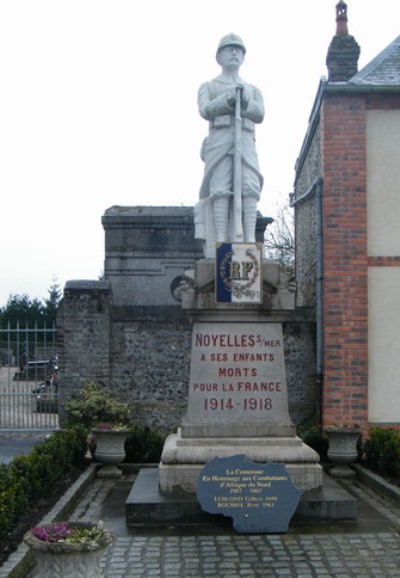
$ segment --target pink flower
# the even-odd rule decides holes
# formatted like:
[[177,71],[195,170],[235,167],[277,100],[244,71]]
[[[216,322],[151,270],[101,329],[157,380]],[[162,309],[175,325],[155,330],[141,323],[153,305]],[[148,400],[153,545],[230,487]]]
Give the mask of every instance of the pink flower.
[[64,539],[70,535],[74,531],[69,527],[67,522],[60,522],[55,524],[47,526],[36,527],[32,529],[32,534],[42,541],[49,542],[57,542]]

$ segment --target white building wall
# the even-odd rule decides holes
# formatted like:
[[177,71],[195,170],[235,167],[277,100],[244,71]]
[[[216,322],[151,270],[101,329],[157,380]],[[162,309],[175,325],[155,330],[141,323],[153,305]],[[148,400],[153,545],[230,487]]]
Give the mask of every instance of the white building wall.
[[400,256],[400,111],[385,110],[368,111],[367,118],[367,195],[368,217],[368,256]]
[[400,267],[370,267],[368,280],[369,288],[369,421],[377,423],[400,423]]
[[[369,267],[368,292],[369,380],[369,420],[373,423],[400,423],[400,267],[398,263],[388,266],[387,261],[380,266],[377,258],[373,266]],[[369,111],[367,118],[367,184],[368,218],[368,253],[371,258],[400,257],[400,111]]]

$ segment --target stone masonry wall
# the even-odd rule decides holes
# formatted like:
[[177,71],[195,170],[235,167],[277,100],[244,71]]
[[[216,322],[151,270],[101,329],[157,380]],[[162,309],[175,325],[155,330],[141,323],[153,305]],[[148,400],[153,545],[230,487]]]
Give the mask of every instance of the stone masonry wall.
[[301,311],[297,311],[293,320],[285,322],[283,326],[285,359],[287,376],[289,407],[289,411],[292,421],[297,425],[312,421],[318,411],[319,395],[316,388],[315,375],[315,325],[311,320],[312,310],[305,309]]
[[118,322],[112,325],[111,358],[112,386],[123,392],[133,405],[135,420],[140,424],[170,432],[180,425],[180,419],[184,413],[187,401],[187,391],[190,362],[190,348],[191,332],[188,324],[183,318],[172,323],[159,320],[132,320],[128,322]]
[[[186,410],[190,369],[191,326],[179,302],[179,291],[173,291],[174,285],[200,257],[198,244],[187,240],[193,238],[193,211],[188,209],[157,207],[113,207],[107,211],[103,219],[105,231],[106,249],[105,281],[68,281],[59,317],[60,405],[89,380],[110,386],[118,395],[132,403],[136,422],[142,425],[159,428],[167,434],[179,427]],[[297,424],[311,417],[315,410],[316,400],[313,388],[314,326],[306,309],[296,310],[284,325],[285,347],[291,418]],[[259,215],[257,229],[258,240],[262,241],[268,218]],[[65,417],[61,408],[60,417]]]
[[[111,293],[94,289],[91,293],[84,287],[81,293],[75,285],[74,291],[66,290],[60,323],[60,332],[65,338],[58,344],[61,348],[60,363],[60,394],[63,402],[89,380],[107,383],[121,397],[127,399],[132,404],[136,423],[160,429],[165,433],[175,431],[186,411],[190,368],[191,326],[181,311],[177,312],[166,321],[161,311],[155,308],[153,319],[138,312],[136,318],[113,321]],[[292,319],[284,323],[285,352],[290,416],[296,425],[312,417],[317,403],[314,388],[314,326],[310,320],[308,310],[294,313]]]
[[[315,305],[316,272],[316,206],[315,192],[295,204],[296,251],[296,305],[301,307],[305,306],[309,307]],[[295,201],[297,201],[311,189],[316,181],[321,175],[321,145],[320,124],[318,124],[301,167],[297,175],[295,191]]]
[[100,381],[106,385],[110,385],[110,365],[109,361],[110,351],[111,295],[110,284],[106,281],[69,281],[64,290],[64,297],[59,311],[57,323],[58,327],[59,383],[60,418],[65,417],[62,408],[64,402],[89,380]]

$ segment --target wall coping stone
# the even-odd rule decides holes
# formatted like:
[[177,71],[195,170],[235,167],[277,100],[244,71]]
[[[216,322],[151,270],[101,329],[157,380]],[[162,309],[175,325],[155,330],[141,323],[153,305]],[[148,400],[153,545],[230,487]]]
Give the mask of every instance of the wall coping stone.
[[106,280],[70,280],[66,282],[65,287],[66,290],[85,291],[89,290],[89,291],[93,290],[100,291],[111,291],[111,283]]

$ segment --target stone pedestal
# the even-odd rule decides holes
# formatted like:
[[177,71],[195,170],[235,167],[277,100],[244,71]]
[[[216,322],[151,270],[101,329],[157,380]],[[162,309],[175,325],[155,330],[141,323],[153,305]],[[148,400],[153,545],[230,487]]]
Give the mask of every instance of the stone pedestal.
[[188,408],[179,431],[167,438],[162,455],[159,470],[160,491],[167,494],[176,491],[196,492],[198,473],[213,458],[244,454],[248,460],[259,462],[273,461],[285,464],[296,486],[308,490],[322,485],[322,472],[318,454],[298,438],[289,416],[282,327],[283,322],[293,306],[293,295],[283,284],[276,261],[264,261],[262,269],[263,281],[263,299],[261,304],[219,304],[215,302],[214,284],[215,274],[215,261],[208,259],[197,262],[183,295],[183,305],[193,322]]
[[319,463],[319,455],[297,437],[272,437],[264,436],[244,438],[239,437],[219,438],[210,437],[206,438],[183,438],[181,429],[176,433],[167,438],[163,451],[159,471],[159,482],[161,492],[165,493],[182,492],[196,492],[198,476],[203,467],[215,457],[226,457],[239,454],[245,455],[247,460],[256,462],[265,463],[269,461],[285,464],[294,484],[299,488],[307,490],[318,487],[322,484],[322,469]]
[[[135,532],[143,532],[143,527],[157,528],[162,527],[181,526],[187,530],[192,524],[199,532],[199,524],[205,532],[215,532],[216,527],[223,532],[231,526],[230,519],[220,515],[210,514],[203,511],[199,504],[195,493],[181,492],[174,492],[161,494],[159,490],[159,468],[142,468],[139,473],[126,502],[126,523],[128,528]],[[293,519],[294,523],[321,523],[345,521],[356,522],[358,514],[358,506],[357,499],[344,490],[344,488],[324,473],[322,486],[305,492],[301,499]]]

